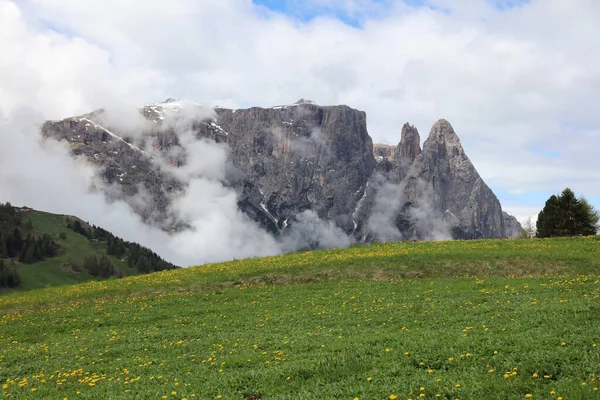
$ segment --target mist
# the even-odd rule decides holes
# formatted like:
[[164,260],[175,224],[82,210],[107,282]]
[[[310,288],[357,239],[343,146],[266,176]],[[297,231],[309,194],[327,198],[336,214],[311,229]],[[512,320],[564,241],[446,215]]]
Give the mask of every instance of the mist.
[[[444,216],[439,214],[433,204],[434,193],[432,189],[427,183],[420,179],[410,182],[393,183],[387,182],[379,175],[374,178],[374,185],[376,192],[371,214],[367,222],[369,232],[377,242],[403,241],[407,239],[398,228],[396,218],[400,214],[405,218],[404,223],[409,224],[412,237],[416,237],[420,240],[433,241],[452,240],[451,225],[444,220]],[[418,201],[412,201],[406,193],[413,192],[417,194]]]
[[[97,178],[95,168],[82,159],[74,159],[66,142],[43,139],[39,131],[43,119],[41,115],[30,109],[19,109],[9,117],[1,118],[0,126],[0,201],[20,205],[25,205],[48,212],[73,215],[109,230],[127,240],[137,242],[150,248],[169,261],[181,266],[186,266],[222,260],[278,254],[282,250],[274,238],[257,226],[237,209],[235,192],[227,188],[219,181],[224,175],[225,148],[206,141],[198,141],[190,148],[188,170],[181,171],[192,178],[186,190],[173,204],[173,212],[189,221],[191,228],[179,233],[169,234],[156,227],[146,225],[127,203],[118,200],[109,202],[103,192],[107,189]],[[137,195],[134,201],[146,202],[143,195]],[[202,158],[211,153],[212,157]]]
[[[226,172],[231,168],[228,145],[197,136],[192,125],[194,121],[214,118],[214,109],[182,101],[177,112],[169,112],[159,121],[150,121],[142,115],[139,108],[129,106],[109,107],[93,114],[93,118],[116,132],[123,132],[152,159],[153,168],[172,175],[182,183],[182,189],[170,194],[170,204],[167,213],[172,221],[184,221],[185,227],[175,232],[167,232],[160,226],[144,221],[133,209],[142,209],[153,200],[141,183],[136,195],[119,201],[120,185],[110,185],[99,176],[98,169],[83,158],[73,158],[68,142],[42,138],[39,128],[45,119],[31,108],[20,108],[9,116],[0,117],[0,200],[54,213],[73,215],[109,230],[126,240],[142,244],[176,265],[187,266],[226,260],[266,256],[309,249],[347,247],[355,243],[355,238],[349,235],[331,221],[321,219],[315,211],[307,210],[296,216],[280,236],[275,237],[238,209],[238,195],[226,182]],[[376,194],[367,228],[375,241],[384,242],[405,240],[395,222],[405,203],[406,183],[394,184],[375,179]],[[449,226],[435,212],[430,200],[432,194],[424,182],[417,182],[419,202],[404,211],[421,240],[450,240]],[[291,143],[295,152],[329,151],[317,128],[313,130],[311,136]],[[153,146],[154,136],[167,132],[177,135],[178,144],[165,151]],[[169,161],[173,157],[185,161],[180,166]]]
[[[136,144],[145,143],[144,151],[152,158],[156,168],[173,175],[186,184],[184,190],[172,196],[168,213],[174,218],[187,223],[187,229],[169,234],[159,227],[144,223],[131,205],[144,206],[152,198],[140,184],[137,193],[126,202],[113,195],[121,189],[118,185],[109,185],[98,176],[97,168],[82,158],[73,158],[67,142],[43,138],[38,129],[44,120],[41,114],[27,108],[18,109],[11,116],[0,118],[0,201],[60,214],[74,215],[109,230],[126,240],[142,244],[176,265],[187,266],[226,260],[265,256],[308,249],[321,248],[348,247],[354,240],[332,222],[319,219],[316,213],[309,210],[297,216],[293,224],[278,238],[274,237],[238,209],[238,197],[235,191],[225,185],[229,149],[227,145],[196,137],[191,127],[191,120],[211,118],[214,110],[193,105],[183,107],[179,113],[168,118],[159,126],[149,123],[134,107],[124,107],[120,112],[113,112],[108,108],[95,115],[95,119],[118,132],[127,132]],[[185,160],[185,165],[178,167],[168,163],[168,155],[153,147],[140,132],[160,133],[169,129],[174,130],[182,147],[175,147],[171,150],[179,153]]]

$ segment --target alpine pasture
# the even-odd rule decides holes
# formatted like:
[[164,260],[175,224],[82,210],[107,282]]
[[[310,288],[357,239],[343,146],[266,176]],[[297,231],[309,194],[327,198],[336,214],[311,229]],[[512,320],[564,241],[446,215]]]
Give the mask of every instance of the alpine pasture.
[[600,241],[597,237],[536,240],[492,240],[383,244],[236,261],[116,279],[13,293],[0,297],[0,381],[3,397],[21,399],[385,399],[600,399]]

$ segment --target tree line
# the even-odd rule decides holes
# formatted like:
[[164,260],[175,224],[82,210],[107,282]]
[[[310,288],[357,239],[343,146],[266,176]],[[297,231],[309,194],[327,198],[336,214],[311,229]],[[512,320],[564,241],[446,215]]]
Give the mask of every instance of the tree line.
[[537,222],[533,224],[531,217],[526,220],[521,230],[520,238],[527,238],[536,237],[540,238],[570,236],[585,236],[596,235],[600,227],[600,215],[588,201],[583,197],[578,198],[571,189],[565,188],[560,194],[551,196],[546,202],[544,207],[538,215]]
[[35,237],[30,233],[33,229],[31,218],[24,221],[22,214],[14,207],[10,203],[0,204],[0,287],[15,287],[19,286],[20,280],[17,269],[12,264],[1,259],[17,259],[22,263],[30,264],[39,261],[56,256],[60,252],[60,247],[51,236],[45,234],[40,237]]
[[[107,253],[120,259],[125,260],[129,267],[135,268],[139,273],[148,273],[179,268],[173,264],[166,261],[150,249],[133,242],[126,241],[114,235],[110,232],[100,227],[93,225],[86,227],[77,219],[67,219],[67,226],[74,231],[86,237],[90,240],[94,240],[106,242],[107,248]],[[95,270],[96,264],[106,266],[102,268],[98,268],[103,272],[98,276],[105,276],[110,268],[105,264],[107,263],[99,259],[95,262],[87,263],[83,266],[89,271],[89,265]]]

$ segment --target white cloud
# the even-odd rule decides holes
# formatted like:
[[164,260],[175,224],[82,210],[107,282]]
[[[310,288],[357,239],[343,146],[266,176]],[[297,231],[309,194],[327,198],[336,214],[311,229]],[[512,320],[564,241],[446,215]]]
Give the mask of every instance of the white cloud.
[[[5,115],[23,105],[34,107],[45,118],[59,118],[115,103],[141,104],[170,97],[185,97],[199,102],[246,106],[290,103],[302,97],[324,104],[344,103],[367,112],[370,133],[376,142],[398,143],[403,122],[415,123],[424,139],[434,121],[443,117],[452,122],[469,156],[487,183],[518,194],[535,189],[558,192],[568,185],[588,197],[600,196],[600,160],[597,156],[600,145],[600,115],[597,111],[597,98],[600,88],[600,2],[593,0],[535,0],[501,12],[488,0],[431,0],[428,7],[409,7],[399,1],[390,1],[384,14],[369,0],[311,0],[302,7],[322,7],[361,19],[360,30],[328,16],[306,23],[254,6],[250,0],[177,0],[166,3],[158,0],[30,0],[16,1],[0,0],[0,77],[0,109]],[[558,152],[559,160],[531,154],[531,145]]]

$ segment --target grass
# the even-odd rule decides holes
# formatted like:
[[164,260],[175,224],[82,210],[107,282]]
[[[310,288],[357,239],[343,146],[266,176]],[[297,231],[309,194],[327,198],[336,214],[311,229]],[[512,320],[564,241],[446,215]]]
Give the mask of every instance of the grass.
[[[66,217],[62,215],[52,214],[39,211],[32,211],[24,214],[24,219],[31,218],[33,226],[33,235],[49,234],[64,248],[60,256],[32,264],[19,264],[18,271],[21,278],[21,289],[33,289],[51,286],[58,286],[78,283],[98,279],[89,275],[86,271],[79,272],[72,266],[81,266],[87,256],[93,255],[98,257],[106,254],[106,244],[90,242],[86,237],[74,232],[67,227]],[[117,271],[121,271],[126,275],[134,275],[138,273],[119,259],[112,256],[107,255]],[[61,232],[66,233],[66,240],[58,239]]]
[[600,347],[600,240],[594,238],[542,240],[487,240],[467,242],[397,243],[230,262],[127,278],[31,291],[0,297],[0,382],[4,396],[12,398],[115,399],[119,398],[213,399],[389,399],[493,399],[498,398],[599,399]]

